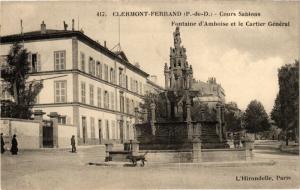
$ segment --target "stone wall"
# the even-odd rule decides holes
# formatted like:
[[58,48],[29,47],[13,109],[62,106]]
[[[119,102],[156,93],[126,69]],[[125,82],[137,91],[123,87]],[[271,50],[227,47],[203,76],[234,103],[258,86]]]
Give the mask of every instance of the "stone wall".
[[71,138],[73,134],[75,137],[75,142],[77,142],[77,128],[71,125],[59,125],[57,126],[58,130],[58,148],[66,148],[71,147]]
[[[146,155],[145,156],[148,163],[185,163],[192,162],[192,152],[190,151],[176,151],[161,150],[157,151],[148,151]],[[145,154],[145,151],[144,151],[140,153],[143,154]]]
[[17,135],[18,147],[20,149],[37,149],[41,147],[42,145],[42,140],[41,136],[42,132],[42,123],[38,121],[31,120],[15,119],[6,118],[2,118],[0,121],[0,125],[1,133],[3,133],[3,137],[5,142],[5,148],[10,150],[12,137],[15,133]]
[[211,162],[230,161],[237,161],[248,160],[252,158],[252,151],[241,148],[242,149],[202,149],[201,158],[202,162]]

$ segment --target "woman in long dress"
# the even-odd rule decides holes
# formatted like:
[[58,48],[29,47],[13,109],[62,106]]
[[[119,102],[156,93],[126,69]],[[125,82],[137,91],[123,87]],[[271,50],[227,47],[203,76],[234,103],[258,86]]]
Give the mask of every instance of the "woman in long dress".
[[11,152],[14,156],[15,155],[18,153],[18,143],[16,137],[16,136],[14,133],[12,140]]

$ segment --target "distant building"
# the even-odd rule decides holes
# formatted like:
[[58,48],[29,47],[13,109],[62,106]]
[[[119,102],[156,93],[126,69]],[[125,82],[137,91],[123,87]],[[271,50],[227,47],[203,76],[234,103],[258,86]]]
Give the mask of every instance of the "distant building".
[[124,52],[113,52],[108,49],[79,31],[69,30],[47,30],[44,21],[41,25],[41,30],[20,34],[4,36],[1,37],[0,52],[2,59],[7,55],[13,43],[18,42],[23,43],[25,48],[30,52],[28,61],[30,62],[31,72],[28,80],[39,80],[48,79],[43,81],[44,87],[38,96],[33,110],[41,110],[47,114],[43,116],[45,120],[51,112],[57,112],[59,115],[59,122],[64,124],[71,125],[77,128],[78,144],[96,144],[110,142],[119,143],[134,138],[133,126],[135,122],[135,110],[143,100],[143,96],[150,86],[159,89],[161,88],[147,79],[149,75],[138,67],[129,62]]
[[198,80],[199,81],[194,80],[192,84],[192,89],[195,90],[199,91],[199,96],[195,98],[197,102],[198,99],[200,102],[204,102],[211,106],[215,105],[216,103],[220,103],[224,104],[225,102],[225,92],[221,85],[216,82],[216,78],[212,77],[210,78],[209,78],[207,82],[205,82]]

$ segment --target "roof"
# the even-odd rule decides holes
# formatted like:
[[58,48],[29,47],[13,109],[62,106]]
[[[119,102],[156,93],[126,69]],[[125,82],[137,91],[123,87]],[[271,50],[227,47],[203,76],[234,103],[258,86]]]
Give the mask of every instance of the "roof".
[[129,62],[129,61],[127,57],[123,51],[115,51],[114,53],[121,58]]
[[75,37],[79,40],[85,43],[91,47],[95,49],[117,61],[126,66],[130,69],[148,78],[149,74],[137,67],[130,63],[124,53],[125,52],[118,52],[116,53],[111,51],[97,42],[87,36],[83,33],[79,31],[65,30],[58,30],[48,29],[47,28],[46,33],[42,34],[40,30],[38,31],[34,31],[28,32],[21,34],[16,34],[4,36],[0,36],[0,44],[7,44],[22,41],[27,42],[25,41],[42,40],[52,39],[63,38],[68,38]]
[[166,90],[164,88],[157,84],[148,79],[147,78],[147,83],[157,88],[158,89],[163,90],[161,91]]

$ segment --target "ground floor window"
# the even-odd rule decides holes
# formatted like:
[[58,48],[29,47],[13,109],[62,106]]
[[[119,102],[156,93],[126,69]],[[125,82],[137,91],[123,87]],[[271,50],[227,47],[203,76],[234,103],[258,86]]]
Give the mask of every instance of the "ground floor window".
[[109,131],[109,122],[110,121],[106,120],[106,139],[108,140],[110,136]]
[[66,116],[59,116],[58,119],[58,123],[61,124],[66,124]]
[[82,117],[82,133],[83,143],[86,143],[86,117]]

